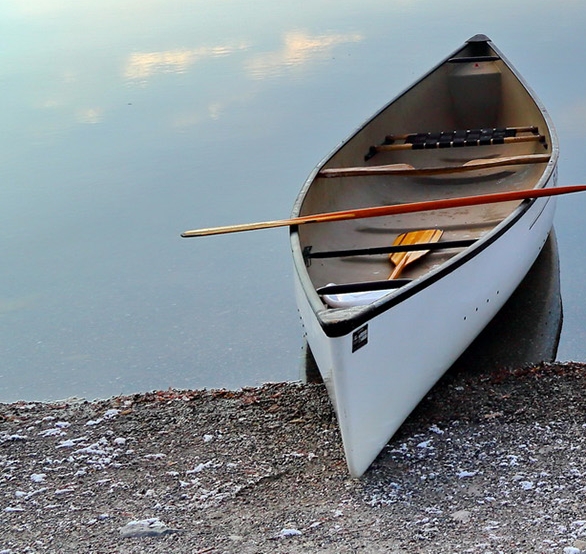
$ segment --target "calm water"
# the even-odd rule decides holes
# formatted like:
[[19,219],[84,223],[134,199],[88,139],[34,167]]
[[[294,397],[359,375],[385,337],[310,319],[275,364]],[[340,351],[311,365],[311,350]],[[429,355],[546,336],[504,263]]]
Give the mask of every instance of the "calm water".
[[[586,6],[583,2],[495,1],[488,5],[466,1],[302,1],[294,3],[174,0],[105,0],[75,3],[64,0],[13,0],[0,5],[4,41],[0,61],[2,124],[0,156],[1,180],[0,401],[52,399],[75,395],[91,398],[169,387],[235,387],[298,377],[301,358],[301,331],[294,303],[288,237],[284,229],[205,239],[180,240],[179,232],[191,228],[287,217],[301,184],[314,165],[367,117],[471,36],[480,32],[490,35],[541,97],[557,126],[561,145],[560,184],[580,183],[586,178],[583,137],[586,129]],[[586,195],[559,200],[556,220],[565,319],[558,358],[586,361],[586,259],[583,238]]]

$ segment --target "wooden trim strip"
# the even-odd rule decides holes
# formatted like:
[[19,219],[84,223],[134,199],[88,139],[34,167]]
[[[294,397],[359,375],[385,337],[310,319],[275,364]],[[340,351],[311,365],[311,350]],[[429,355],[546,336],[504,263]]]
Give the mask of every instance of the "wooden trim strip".
[[437,175],[464,172],[505,166],[540,163],[547,163],[550,159],[550,154],[533,154],[527,155],[503,157],[488,159],[475,159],[467,162],[460,166],[432,167],[424,168],[416,168],[408,164],[395,164],[376,166],[355,167],[341,168],[330,168],[321,170],[317,175],[319,177],[327,178],[381,175],[410,175],[414,176],[423,175]]

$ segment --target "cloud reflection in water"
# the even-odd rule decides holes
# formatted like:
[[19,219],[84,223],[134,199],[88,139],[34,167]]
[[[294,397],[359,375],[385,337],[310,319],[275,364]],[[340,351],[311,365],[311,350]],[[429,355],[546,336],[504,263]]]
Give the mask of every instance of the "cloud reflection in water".
[[300,66],[319,57],[330,56],[333,48],[337,45],[354,42],[359,42],[364,38],[359,34],[326,34],[313,37],[299,31],[285,33],[283,48],[276,52],[270,52],[257,55],[247,62],[246,67],[251,76],[255,78],[263,78],[280,74],[284,68],[289,69]]
[[123,74],[127,80],[143,82],[156,74],[167,73],[181,74],[187,72],[191,66],[204,59],[222,57],[247,49],[249,45],[244,43],[234,46],[201,47],[193,49],[181,49],[156,52],[137,52],[130,55]]

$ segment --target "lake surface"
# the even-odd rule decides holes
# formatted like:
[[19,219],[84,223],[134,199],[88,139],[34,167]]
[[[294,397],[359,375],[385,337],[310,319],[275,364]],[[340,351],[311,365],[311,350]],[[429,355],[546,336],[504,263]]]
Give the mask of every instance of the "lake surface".
[[[1,174],[0,401],[54,399],[75,396],[92,398],[164,388],[238,387],[298,378],[302,361],[301,329],[294,302],[287,229],[187,240],[178,237],[186,229],[287,217],[300,187],[312,168],[366,118],[477,32],[487,34],[519,70],[545,104],[556,125],[561,144],[560,185],[585,182],[584,141],[586,122],[586,6],[583,2],[497,1],[485,4],[461,1],[303,1],[285,4],[207,0],[105,0],[85,2],[12,0],[0,6],[3,35],[0,73],[3,110],[0,161]],[[564,320],[558,358],[586,361],[586,262],[584,243],[586,195],[558,199],[556,229],[560,262]]]

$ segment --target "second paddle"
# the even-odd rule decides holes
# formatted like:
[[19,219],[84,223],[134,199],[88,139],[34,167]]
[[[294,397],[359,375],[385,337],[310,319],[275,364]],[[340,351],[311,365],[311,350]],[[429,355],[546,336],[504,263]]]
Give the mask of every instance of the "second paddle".
[[[398,236],[393,243],[393,246],[402,245],[411,245],[416,244],[435,243],[439,241],[444,231],[437,229],[430,229],[428,230],[420,230],[403,233]],[[389,280],[397,278],[402,272],[407,265],[412,263],[427,254],[430,250],[414,250],[416,251],[399,252],[389,255],[390,261],[396,266],[390,275]]]

